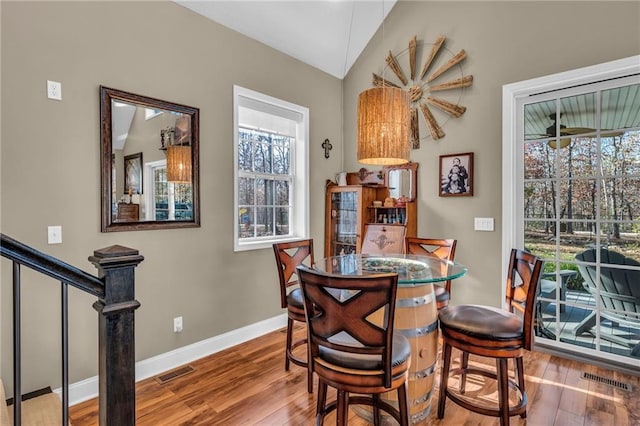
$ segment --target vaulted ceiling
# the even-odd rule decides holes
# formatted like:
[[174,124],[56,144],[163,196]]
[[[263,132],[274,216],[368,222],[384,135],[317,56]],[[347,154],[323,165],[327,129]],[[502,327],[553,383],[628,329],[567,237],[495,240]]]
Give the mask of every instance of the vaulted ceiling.
[[[343,78],[371,39],[395,4],[396,0],[370,1],[366,0],[256,1],[233,0],[223,1],[173,0],[178,4],[222,25],[234,30],[336,77]],[[621,90],[610,92],[602,101],[601,129],[627,129],[640,127],[640,91],[638,86],[631,86]],[[581,134],[595,129],[595,98],[589,97],[563,99],[560,111],[561,134]],[[556,106],[554,102],[543,102],[528,107],[525,111],[525,139],[535,139],[549,137],[555,121]]]
[[380,26],[386,16],[395,4],[396,0],[369,1],[365,0],[279,1],[203,1],[173,0],[177,3],[224,26],[234,30],[334,76],[338,78],[343,78]]

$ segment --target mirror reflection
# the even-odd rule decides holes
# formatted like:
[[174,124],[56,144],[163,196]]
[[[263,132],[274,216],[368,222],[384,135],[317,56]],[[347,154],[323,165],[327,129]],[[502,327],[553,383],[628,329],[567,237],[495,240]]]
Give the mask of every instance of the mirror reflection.
[[103,165],[103,231],[167,228],[199,225],[197,182],[198,172],[198,110],[193,108],[106,88],[101,86],[101,102]]
[[408,201],[413,201],[416,197],[416,186],[417,170],[418,164],[410,162],[409,163],[395,166],[384,166],[385,184],[389,190],[390,197],[398,199],[402,197]]
[[406,169],[397,169],[389,171],[389,181],[388,185],[390,196],[397,199],[401,197],[410,198],[411,190],[411,174],[410,170]]

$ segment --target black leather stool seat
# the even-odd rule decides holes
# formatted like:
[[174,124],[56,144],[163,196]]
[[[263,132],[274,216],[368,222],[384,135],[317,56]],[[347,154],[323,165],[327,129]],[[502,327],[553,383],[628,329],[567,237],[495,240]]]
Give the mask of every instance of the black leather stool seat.
[[491,340],[516,339],[520,339],[523,335],[523,322],[521,317],[507,311],[501,309],[488,306],[474,305],[461,305],[459,306],[450,306],[440,311],[439,318],[440,322],[450,329],[481,339]]
[[438,285],[434,285],[434,292],[436,297],[436,301],[440,303],[445,303],[446,301],[447,305],[450,298],[450,293],[443,287]]
[[295,288],[287,294],[287,298],[286,296],[288,306],[294,307],[303,311],[304,309],[304,304],[302,292],[300,288]]
[[[380,356],[351,353],[333,350],[325,347],[320,347],[319,354],[320,358],[330,363],[340,367],[363,370],[383,369],[382,361]],[[407,338],[400,334],[394,333],[392,347],[392,366],[395,367],[405,363],[409,358],[411,354],[411,345]]]

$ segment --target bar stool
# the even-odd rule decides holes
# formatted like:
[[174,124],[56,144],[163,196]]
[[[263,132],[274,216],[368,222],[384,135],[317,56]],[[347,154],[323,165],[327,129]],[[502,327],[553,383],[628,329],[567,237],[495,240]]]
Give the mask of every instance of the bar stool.
[[[509,417],[516,415],[526,418],[527,395],[525,389],[523,358],[523,351],[531,349],[533,338],[533,315],[536,304],[536,295],[543,261],[532,254],[512,248],[506,283],[506,304],[508,311],[488,306],[472,305],[460,305],[443,308],[439,313],[440,326],[443,340],[443,359],[437,417],[441,420],[444,416],[446,398],[467,409],[485,415],[499,417],[501,426],[509,425]],[[448,388],[452,347],[462,351],[461,367],[451,372],[460,376],[460,395],[465,393],[466,375],[475,373],[498,381],[498,407],[485,405],[460,396]],[[468,367],[469,353],[496,359],[496,372],[481,368]],[[508,359],[514,359],[516,367],[516,382],[508,377]],[[519,401],[513,406],[509,405],[509,386],[519,392]]]
[[307,360],[294,355],[293,351],[296,347],[308,343],[306,338],[293,341],[293,327],[294,321],[306,323],[302,293],[298,285],[297,272],[296,268],[306,262],[312,266],[314,262],[313,239],[307,239],[293,242],[274,243],[273,248],[278,269],[281,298],[281,307],[287,309],[287,317],[285,371],[289,371],[290,362],[303,367],[307,368],[308,393],[313,393],[313,380],[312,373],[308,366]]
[[[405,237],[405,252],[408,254],[434,256],[444,260],[454,261],[455,251],[458,240],[452,239],[434,239],[414,237]],[[434,292],[436,299],[436,305],[439,312],[444,307],[449,305],[451,288],[451,280],[447,280],[443,285],[434,284]]]
[[[320,426],[328,412],[336,410],[336,425],[347,425],[349,404],[361,404],[373,406],[373,424],[380,425],[380,411],[386,412],[404,426],[409,424],[407,383],[411,358],[411,345],[406,337],[393,331],[398,277],[397,273],[356,276],[340,276],[327,274],[301,265],[298,272],[305,303],[309,341],[309,368],[318,375],[319,383],[315,425]],[[396,390],[398,409],[379,394]],[[327,405],[326,401],[328,386],[337,389],[337,399]]]

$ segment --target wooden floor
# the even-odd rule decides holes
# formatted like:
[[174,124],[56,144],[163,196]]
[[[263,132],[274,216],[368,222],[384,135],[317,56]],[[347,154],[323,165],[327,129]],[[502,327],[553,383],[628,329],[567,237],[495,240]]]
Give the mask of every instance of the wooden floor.
[[[290,372],[284,372],[284,332],[277,331],[189,364],[195,371],[161,384],[153,377],[137,384],[137,426],[178,425],[313,425],[315,411],[315,394],[307,394],[305,370],[292,364]],[[556,425],[560,426],[581,425],[640,425],[640,377],[626,375],[533,351],[525,356],[526,385],[529,398],[528,416],[526,420],[516,417],[511,418],[511,425]],[[424,424],[461,425],[499,425],[498,419],[468,412],[447,400],[444,420],[436,419],[437,391],[432,401],[432,412]],[[91,400],[70,408],[70,417],[73,426],[97,425],[97,401]],[[468,376],[467,396],[495,401],[495,388],[478,376]],[[581,378],[583,372],[630,384],[634,391],[628,392],[609,385]],[[369,424],[351,411],[349,422],[350,426],[361,426]],[[335,415],[326,418],[325,425],[335,424]],[[471,357],[472,364],[482,360]],[[299,335],[303,329],[297,329]]]

